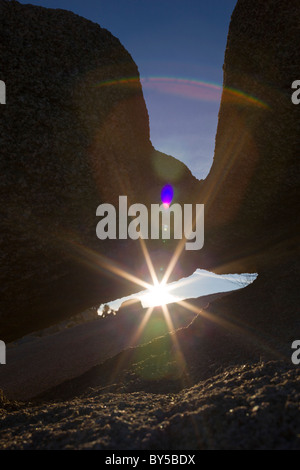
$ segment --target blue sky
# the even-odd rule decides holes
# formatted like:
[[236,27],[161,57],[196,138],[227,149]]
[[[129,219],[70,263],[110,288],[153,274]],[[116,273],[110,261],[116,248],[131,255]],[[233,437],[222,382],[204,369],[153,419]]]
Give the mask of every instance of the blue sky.
[[[212,162],[223,76],[222,67],[230,18],[237,0],[76,0],[33,0],[29,2],[23,0],[19,3],[29,3],[50,8],[60,8],[70,10],[99,24],[110,31],[117,37],[130,53],[138,66],[142,79],[151,78],[150,86],[148,80],[142,80],[144,95],[150,118],[150,132],[151,140],[155,148],[178,158],[188,165],[194,175],[199,178],[204,178],[208,172]],[[212,88],[208,84],[219,85]]]

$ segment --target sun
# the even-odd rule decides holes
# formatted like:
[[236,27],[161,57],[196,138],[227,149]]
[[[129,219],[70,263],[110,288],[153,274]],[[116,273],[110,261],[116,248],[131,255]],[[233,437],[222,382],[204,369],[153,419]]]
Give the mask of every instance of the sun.
[[151,286],[141,298],[142,303],[144,307],[150,307],[161,306],[178,301],[176,297],[170,293],[170,288],[166,283],[162,283]]

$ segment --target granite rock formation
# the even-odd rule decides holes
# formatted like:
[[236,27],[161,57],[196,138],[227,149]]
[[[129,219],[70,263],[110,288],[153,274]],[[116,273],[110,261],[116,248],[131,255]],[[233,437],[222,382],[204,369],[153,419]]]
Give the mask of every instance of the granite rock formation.
[[[261,0],[254,3],[250,0],[239,0],[232,15],[224,61],[224,82],[216,138],[214,159],[211,170],[203,185],[200,198],[206,208],[206,231],[205,246],[199,256],[199,265],[220,273],[237,272],[258,272],[258,278],[252,285],[212,304],[209,311],[216,322],[227,322],[228,346],[234,332],[245,341],[249,341],[258,359],[265,353],[283,354],[290,361],[292,341],[299,337],[299,218],[298,214],[299,188],[300,108],[292,103],[292,83],[299,78],[300,54],[299,50],[300,32],[299,21],[300,5],[297,1]],[[224,349],[220,352],[219,361],[223,360],[225,354]],[[237,355],[242,352],[243,347],[236,350]],[[221,328],[220,337],[225,332]]]
[[299,16],[300,8],[299,2],[283,0],[267,1],[260,0],[254,3],[249,0],[239,0],[232,15],[225,54],[223,90],[220,108],[213,165],[201,191],[201,202],[206,202],[206,252],[203,264],[226,272],[241,271],[247,272],[262,271],[283,260],[288,253],[295,252],[297,248],[296,242],[298,218],[299,178],[300,115],[299,108],[292,103],[292,82],[299,78],[300,50],[295,46],[300,40]]
[[[298,264],[297,216],[299,169],[298,159],[299,139],[299,109],[291,101],[291,83],[299,77],[299,51],[295,46],[300,38],[300,29],[297,21],[300,11],[299,2],[283,0],[238,1],[231,20],[224,64],[224,84],[217,131],[214,161],[210,173],[204,182],[197,182],[186,167],[175,159],[154,150],[149,139],[149,125],[136,65],[117,39],[99,26],[66,11],[41,8],[2,0],[0,4],[2,17],[0,65],[1,79],[7,83],[7,104],[1,107],[1,190],[4,213],[1,219],[1,307],[0,330],[3,338],[8,340],[57,322],[93,305],[136,292],[141,289],[110,272],[111,267],[120,266],[146,280],[149,275],[141,250],[137,250],[137,244],[128,240],[99,242],[95,236],[95,209],[102,201],[117,204],[118,195],[126,193],[131,201],[147,204],[159,201],[160,188],[167,181],[176,181],[175,201],[205,203],[205,244],[202,250],[189,256],[184,251],[173,277],[180,278],[200,267],[220,272],[259,272],[258,280],[243,292],[219,301],[212,308],[216,315],[230,316],[236,322],[247,321],[264,334],[271,322],[275,337],[287,325],[285,341],[297,326]],[[175,244],[151,243],[149,247],[156,267],[165,267]]]
[[[67,11],[49,9],[2,0],[0,4],[1,16],[0,47],[0,74],[7,87],[7,104],[0,109],[1,173],[2,216],[0,221],[1,245],[1,306],[0,327],[1,337],[7,341],[40,328],[44,328],[93,305],[106,302],[142,289],[112,273],[109,269],[114,263],[126,271],[140,275],[145,263],[137,242],[108,240],[102,242],[96,238],[95,230],[97,225],[96,208],[104,201],[118,206],[118,196],[126,194],[129,201],[147,204],[160,201],[160,190],[163,185],[176,179],[177,197],[189,201],[198,182],[181,162],[155,151],[150,141],[148,116],[139,79],[138,69],[130,55],[113,35],[98,25]],[[172,251],[160,242],[154,244],[154,252],[164,247],[164,255],[158,255],[159,263],[166,263]],[[193,268],[186,266],[182,269],[191,273]]]

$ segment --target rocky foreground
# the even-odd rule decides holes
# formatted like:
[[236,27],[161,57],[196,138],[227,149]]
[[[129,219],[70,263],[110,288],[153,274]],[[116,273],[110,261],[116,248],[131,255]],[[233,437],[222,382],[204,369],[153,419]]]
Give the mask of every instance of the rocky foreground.
[[107,387],[90,388],[84,393],[66,400],[51,401],[43,399],[29,403],[14,402],[7,400],[2,394],[0,404],[0,449],[80,449],[119,450],[146,449],[150,450],[219,449],[300,449],[300,392],[299,375],[294,365],[277,361],[270,361],[243,365],[224,369],[217,374],[190,387],[186,387],[178,392],[162,393],[155,393],[155,382],[152,388],[149,383],[139,379],[133,367],[127,371],[123,384],[113,384]]
[[[112,318],[98,320],[106,333],[108,345],[114,339],[113,349],[101,351],[97,344],[103,344],[103,338],[97,328],[97,321],[89,321],[45,336],[17,342],[8,352],[9,363],[1,368],[1,387],[6,392],[0,392],[0,449],[33,449],[166,450],[237,449],[300,449],[300,383],[299,367],[291,362],[291,346],[286,340],[286,347],[275,349],[265,336],[249,336],[250,330],[244,330],[244,336],[232,324],[228,330],[222,323],[209,320],[218,306],[224,312],[228,301],[231,306],[240,300],[256,294],[260,284],[256,280],[253,285],[239,291],[217,298],[184,326],[185,311],[169,307],[177,329],[153,338],[153,328],[148,325],[139,341],[129,342],[117,337],[121,327],[123,332],[130,330],[130,325],[141,325],[137,320],[137,312],[123,312]],[[61,341],[68,346],[64,351],[59,345]],[[153,317],[153,323],[159,319],[158,311]],[[30,362],[30,354],[34,353],[35,362]],[[120,327],[111,329],[111,323]],[[200,304],[197,298],[193,306]],[[137,334],[131,329],[131,337]]]

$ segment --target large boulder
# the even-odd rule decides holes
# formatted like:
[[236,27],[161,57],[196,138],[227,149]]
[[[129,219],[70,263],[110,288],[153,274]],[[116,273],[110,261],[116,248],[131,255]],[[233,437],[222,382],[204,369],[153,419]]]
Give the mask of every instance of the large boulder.
[[[144,279],[149,278],[144,256],[138,241],[124,240],[99,240],[96,236],[96,209],[99,204],[107,202],[118,206],[118,195],[127,195],[129,203],[160,203],[160,193],[162,185],[172,182],[176,187],[175,199],[189,202],[199,184],[183,163],[153,150],[149,137],[149,121],[136,64],[117,38],[101,27],[68,11],[49,9],[2,0],[0,4],[1,18],[0,45],[0,79],[6,83],[7,96],[6,105],[0,106],[1,172],[2,215],[0,222],[1,243],[0,260],[1,267],[0,280],[1,298],[0,337],[8,341],[31,331],[48,326],[95,304],[104,303],[141,290],[141,286],[120,276],[120,268]],[[152,247],[155,259],[164,270],[174,248],[174,243],[164,244],[159,239]],[[190,257],[191,267],[183,255],[182,270],[187,273],[193,271],[195,260]]]
[[[300,28],[298,19],[300,14],[300,2],[287,0],[239,0],[232,15],[225,55],[223,92],[220,109],[213,164],[200,192],[199,198],[206,208],[206,233],[204,249],[200,253],[198,265],[219,273],[240,272],[258,272],[258,278],[253,284],[213,303],[209,308],[210,328],[214,325],[208,341],[206,353],[201,352],[201,357],[217,356],[220,363],[229,362],[229,357],[244,361],[246,344],[250,345],[250,350],[258,360],[265,354],[285,356],[290,362],[292,342],[299,337],[299,218],[298,214],[299,190],[300,107],[292,103],[292,83],[300,77]],[[195,333],[199,326],[196,321],[193,327]],[[238,346],[234,341],[233,335],[239,338]]]
[[239,0],[232,15],[225,54],[223,91],[220,108],[213,165],[201,191],[200,201],[205,203],[206,225],[205,249],[201,251],[201,266],[224,272],[262,271],[281,262],[297,249],[299,184],[300,108],[292,103],[292,83],[299,78],[300,50],[297,46],[300,39],[299,15],[300,5],[298,1],[280,0]]

